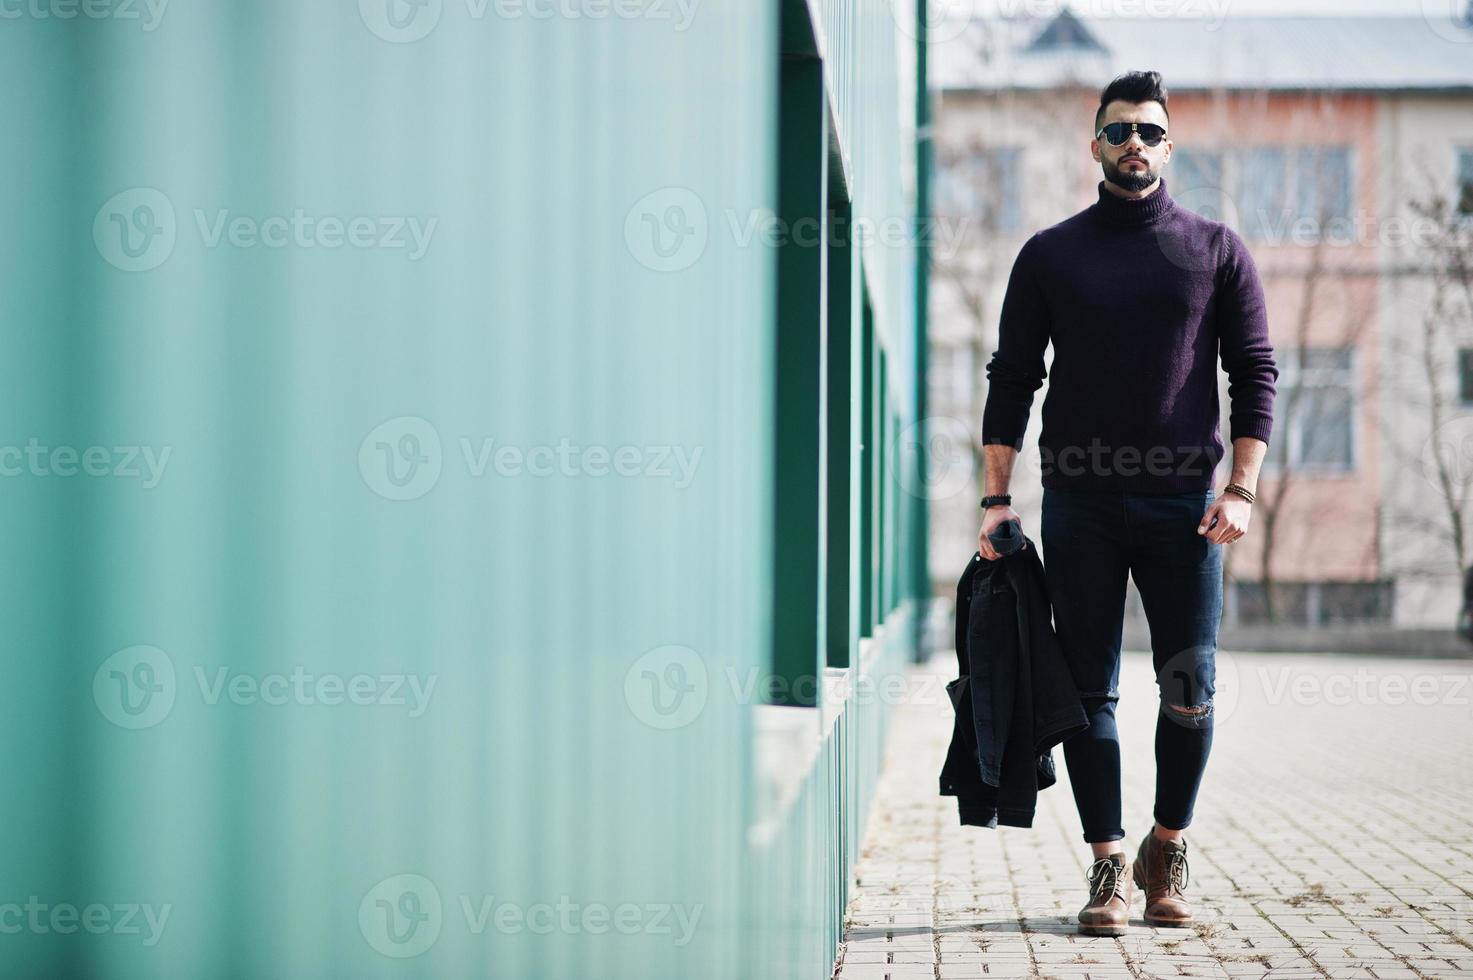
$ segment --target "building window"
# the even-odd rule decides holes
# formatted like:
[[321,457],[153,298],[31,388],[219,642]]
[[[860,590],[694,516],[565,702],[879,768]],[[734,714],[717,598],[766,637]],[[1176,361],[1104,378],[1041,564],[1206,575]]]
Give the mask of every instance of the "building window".
[[[1261,581],[1234,580],[1232,584],[1235,621],[1238,626],[1262,625],[1269,622],[1266,598],[1267,591]],[[1307,622],[1307,590],[1305,583],[1287,582],[1275,582],[1273,586],[1274,604],[1274,621],[1278,623],[1301,625]]]
[[1345,475],[1355,470],[1355,416],[1354,349],[1350,347],[1290,347],[1279,351],[1280,375],[1276,386],[1275,419],[1282,420],[1275,438],[1271,440],[1268,462],[1275,467],[1315,475]]
[[937,211],[942,215],[958,218],[972,218],[980,222],[980,232],[1017,232],[1022,226],[1022,149],[1016,146],[984,146],[970,148],[940,167],[937,184]]
[[1222,198],[1224,191],[1223,160],[1221,154],[1214,151],[1174,150],[1168,168],[1167,179],[1173,199],[1190,210],[1210,220],[1221,221],[1227,218]]
[[1473,148],[1466,147],[1457,149],[1457,176],[1456,211],[1461,215],[1473,215]]
[[[1277,582],[1273,584],[1274,606],[1274,623],[1278,625],[1317,627],[1391,622],[1395,583],[1388,579],[1365,581],[1339,581]],[[1261,581],[1235,580],[1232,584],[1236,626],[1265,626],[1268,622],[1266,591]]]
[[1473,348],[1460,348],[1458,352],[1458,388],[1460,401],[1466,404],[1473,403]]
[[973,370],[974,348],[970,343],[932,343],[930,350],[930,363],[928,367],[928,387],[930,403],[941,413],[970,410],[974,399],[976,386]]
[[1351,180],[1349,147],[1298,147],[1294,155],[1293,182],[1297,217],[1309,218],[1319,224],[1348,221],[1351,215]]
[[1323,146],[1269,147],[1243,149],[1235,156],[1240,232],[1247,238],[1278,244],[1299,244],[1305,231],[1297,225],[1306,221],[1312,238],[1349,234],[1352,196],[1350,151],[1348,147]]

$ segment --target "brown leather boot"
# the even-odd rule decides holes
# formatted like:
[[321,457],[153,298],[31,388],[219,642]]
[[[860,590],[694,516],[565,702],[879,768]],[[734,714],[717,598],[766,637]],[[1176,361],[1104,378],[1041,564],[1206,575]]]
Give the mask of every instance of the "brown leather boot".
[[1142,841],[1133,866],[1133,881],[1146,893],[1146,908],[1144,917],[1148,925],[1174,927],[1192,925],[1193,913],[1184,893],[1188,883],[1187,846],[1184,838],[1176,841],[1161,841],[1151,830]]
[[1101,936],[1123,936],[1127,929],[1132,892],[1129,876],[1125,873],[1126,853],[1120,850],[1095,861],[1088,870],[1090,889],[1090,901],[1078,912],[1079,932],[1084,935]]

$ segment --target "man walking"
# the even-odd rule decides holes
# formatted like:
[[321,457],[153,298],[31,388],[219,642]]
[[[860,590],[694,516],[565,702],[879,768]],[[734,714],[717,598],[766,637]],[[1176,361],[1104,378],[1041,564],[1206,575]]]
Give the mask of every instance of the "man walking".
[[[989,389],[982,423],[987,485],[978,549],[986,560],[997,560],[987,535],[1000,522],[1018,518],[1007,493],[1035,394],[1045,378],[1044,351],[1051,341],[1054,351],[1039,448],[1043,491],[1041,541],[1055,628],[1091,720],[1088,730],[1062,743],[1085,840],[1092,849],[1088,900],[1078,915],[1081,933],[1120,936],[1128,923],[1132,881],[1146,892],[1145,922],[1155,926],[1191,924],[1185,839],[1212,742],[1216,643],[1222,608],[1222,548],[1247,533],[1257,479],[1270,434],[1278,371],[1268,337],[1265,297],[1255,265],[1239,234],[1172,201],[1162,172],[1171,157],[1167,92],[1157,71],[1122,74],[1103,89],[1090,147],[1103,172],[1096,203],[1027,239],[1012,268],[1001,311],[999,346],[988,366]],[[1148,620],[1160,705],[1156,728],[1154,823],[1127,872],[1122,821],[1120,744],[1115,720],[1127,574],[1134,578]],[[1214,472],[1223,455],[1216,363],[1219,354],[1229,379],[1232,473],[1220,496],[1212,488]]]

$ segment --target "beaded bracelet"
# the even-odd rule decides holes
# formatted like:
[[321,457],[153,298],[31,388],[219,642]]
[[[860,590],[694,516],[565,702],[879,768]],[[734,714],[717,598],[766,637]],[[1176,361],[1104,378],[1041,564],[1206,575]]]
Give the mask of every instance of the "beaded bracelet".
[[1252,491],[1241,485],[1236,483],[1228,483],[1223,490],[1224,493],[1233,492],[1245,498],[1249,503],[1253,503],[1257,496]]

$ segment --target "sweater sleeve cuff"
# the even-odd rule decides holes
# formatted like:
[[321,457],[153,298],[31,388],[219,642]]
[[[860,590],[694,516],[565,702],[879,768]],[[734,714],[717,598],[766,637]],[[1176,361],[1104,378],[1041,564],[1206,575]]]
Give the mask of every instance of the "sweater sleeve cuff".
[[989,435],[983,438],[983,446],[992,445],[998,445],[1007,446],[1020,453],[1023,451],[1025,436],[1021,435],[1014,438],[995,435]]
[[1255,438],[1268,443],[1272,428],[1272,418],[1256,417],[1247,419],[1235,420],[1231,423],[1231,438],[1235,439],[1244,437]]
[[1021,453],[1026,437],[1026,420],[1006,419],[989,416],[984,419],[981,433],[983,445],[1006,445]]

